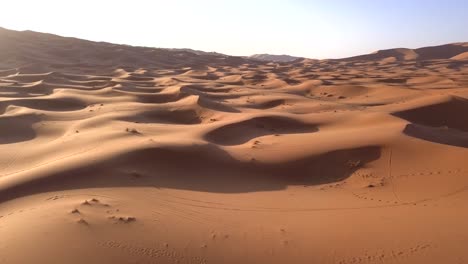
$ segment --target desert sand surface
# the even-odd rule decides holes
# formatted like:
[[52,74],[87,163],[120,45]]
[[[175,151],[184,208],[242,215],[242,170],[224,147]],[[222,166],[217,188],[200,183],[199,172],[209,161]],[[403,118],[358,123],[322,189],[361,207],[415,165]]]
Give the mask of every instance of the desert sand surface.
[[468,263],[468,44],[460,43],[417,49],[395,49],[341,60],[321,60],[303,59],[288,63],[262,62],[246,58],[100,43],[33,32],[20,32],[0,28],[0,263],[340,263]]

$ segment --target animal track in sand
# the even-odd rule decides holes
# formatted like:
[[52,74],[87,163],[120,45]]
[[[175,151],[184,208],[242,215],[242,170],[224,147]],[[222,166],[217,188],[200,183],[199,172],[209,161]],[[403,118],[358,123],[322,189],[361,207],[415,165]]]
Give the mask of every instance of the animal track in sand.
[[[363,173],[358,171],[353,174],[359,176],[363,179],[366,180],[370,179],[371,180],[368,184],[364,184],[359,188],[374,189],[372,188],[382,187],[388,184],[393,184],[392,181],[388,182],[389,179],[407,179],[415,177],[421,177],[433,175],[461,174],[466,174],[468,171],[460,168],[455,168],[451,169],[443,169],[424,171],[420,171],[400,174],[382,177],[380,177],[371,173]],[[468,187],[464,186],[457,189],[440,195],[428,198],[421,199],[414,201],[407,201],[393,200],[378,198],[370,194],[370,192],[361,191],[361,192],[352,191],[352,193],[356,198],[370,201],[386,203],[386,204],[405,205],[416,205],[420,204],[424,206],[428,206],[427,202],[437,199],[450,196],[461,192],[465,191]],[[377,182],[373,181],[373,179],[380,180]],[[324,190],[327,186],[325,186],[320,189]],[[333,184],[327,188],[331,188],[334,186]]]
[[359,194],[352,192],[352,195],[359,199],[360,199],[377,202],[384,203],[391,205],[409,205],[412,203],[402,203],[399,201],[385,199],[379,198],[381,199],[370,197],[372,196],[367,196],[363,194]]
[[17,210],[1,215],[0,216],[0,220],[5,219],[11,216],[24,213],[30,211],[36,210],[40,208],[41,207],[31,207],[29,208],[21,209]]
[[[340,182],[331,184],[327,184],[319,188],[321,190],[332,189],[341,187],[346,184],[346,181],[342,181],[344,182]],[[307,187],[306,185],[303,187]]]
[[413,247],[400,249],[384,249],[379,251],[369,252],[364,253],[363,255],[350,257],[345,259],[337,260],[337,262],[335,263],[342,264],[369,263],[385,262],[392,261],[400,261],[404,259],[412,256],[416,254],[420,254],[421,252],[430,250],[431,247],[434,247],[429,243],[420,243]]
[[451,169],[444,169],[425,171],[421,171],[413,172],[402,174],[391,176],[394,178],[409,178],[417,176],[439,175],[448,174],[464,174],[468,173],[468,170],[464,170],[460,168],[453,168]]
[[51,200],[53,201],[68,197],[67,195],[57,195],[50,197],[45,200],[47,201]]
[[155,243],[155,247],[148,247],[136,245],[128,244],[128,243],[110,240],[111,241],[106,241],[98,242],[98,245],[102,247],[119,250],[132,255],[137,256],[146,257],[151,259],[160,260],[169,260],[175,263],[205,264],[207,261],[205,258],[196,256],[189,256],[179,251],[175,248],[170,247],[167,243]]

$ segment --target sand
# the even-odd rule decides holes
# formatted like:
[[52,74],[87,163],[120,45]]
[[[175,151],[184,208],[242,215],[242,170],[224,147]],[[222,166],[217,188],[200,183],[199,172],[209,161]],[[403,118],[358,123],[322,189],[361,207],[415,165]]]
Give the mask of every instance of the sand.
[[32,32],[0,30],[0,263],[359,263],[468,263],[468,162],[468,45],[461,43],[418,49],[396,49],[340,60],[317,60],[303,59],[285,63],[265,62],[216,54],[197,54],[183,50],[167,50],[99,43]]

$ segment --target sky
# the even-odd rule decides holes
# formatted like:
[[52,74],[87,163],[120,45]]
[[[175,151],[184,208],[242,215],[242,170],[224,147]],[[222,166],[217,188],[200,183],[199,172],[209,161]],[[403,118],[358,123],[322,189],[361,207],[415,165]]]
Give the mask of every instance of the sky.
[[78,0],[5,0],[0,2],[0,27],[17,30],[30,30],[86,39],[90,40],[142,46],[169,48],[189,48],[206,51],[213,51],[231,55],[250,55],[259,53],[282,54],[321,59],[328,58],[340,58],[369,53],[381,49],[401,47],[415,48],[457,42],[468,42],[468,0],[277,0]]

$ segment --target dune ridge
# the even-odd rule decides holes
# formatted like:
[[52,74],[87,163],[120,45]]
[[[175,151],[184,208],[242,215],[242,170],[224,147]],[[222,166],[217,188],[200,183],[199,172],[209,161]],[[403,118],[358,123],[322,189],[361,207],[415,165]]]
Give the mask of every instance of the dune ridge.
[[392,58],[399,61],[418,60],[418,61],[429,60],[435,60],[442,59],[440,60],[464,58],[462,54],[468,51],[468,43],[464,42],[465,43],[457,43],[428,47],[419,48],[415,49],[401,48],[382,50],[377,51],[371,54],[362,55],[349,58],[341,59],[344,60],[380,60]]

